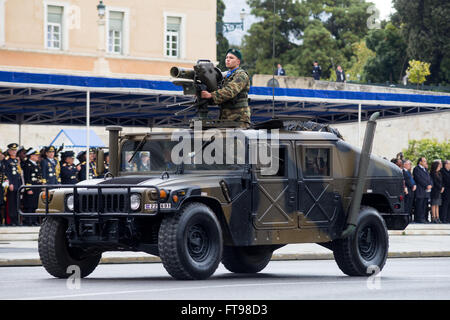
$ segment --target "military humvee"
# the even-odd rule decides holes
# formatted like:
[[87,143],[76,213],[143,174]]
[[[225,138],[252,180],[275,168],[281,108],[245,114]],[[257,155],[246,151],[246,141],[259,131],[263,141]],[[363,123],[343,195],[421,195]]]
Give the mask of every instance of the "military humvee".
[[[220,262],[232,273],[256,273],[264,269],[271,259],[273,251],[285,245],[295,243],[316,243],[332,250],[339,268],[346,274],[352,276],[369,276],[377,267],[380,271],[386,262],[388,251],[388,229],[404,229],[408,223],[408,215],[404,213],[402,172],[392,163],[370,154],[371,140],[365,141],[362,152],[331,133],[323,132],[278,130],[275,140],[273,132],[257,128],[243,130],[233,129],[232,145],[211,151],[213,142],[225,138],[225,129],[216,129],[210,138],[197,137],[191,128],[182,133],[192,138],[191,144],[199,143],[200,148],[192,152],[176,151],[182,138],[173,139],[173,133],[120,134],[121,127],[109,127],[110,141],[111,172],[101,179],[95,179],[68,186],[47,186],[41,194],[37,213],[20,213],[45,217],[39,233],[39,253],[43,266],[51,275],[61,278],[68,278],[67,268],[71,265],[79,265],[82,277],[89,275],[99,264],[103,251],[142,251],[160,257],[163,265],[170,275],[178,279],[206,279],[214,273]],[[278,164],[271,174],[264,173],[268,163],[250,163],[252,148],[256,142],[263,151],[267,147],[269,158]],[[211,164],[191,161],[209,148],[213,156],[230,160]],[[173,162],[173,154],[183,155],[181,163]],[[261,134],[264,130],[268,139],[261,142]]]

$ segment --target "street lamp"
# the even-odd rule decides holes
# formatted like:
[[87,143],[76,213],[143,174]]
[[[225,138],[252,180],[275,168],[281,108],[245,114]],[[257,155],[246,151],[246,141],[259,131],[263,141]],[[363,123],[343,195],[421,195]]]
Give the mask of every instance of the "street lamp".
[[105,57],[106,53],[106,24],[105,22],[106,6],[104,5],[102,0],[100,0],[97,6],[98,16],[98,46],[97,44],[98,57],[94,65],[95,72],[101,74],[109,74],[109,64]]
[[242,8],[241,13],[240,11],[240,16],[242,24],[243,24],[243,22],[245,18],[247,15],[246,10],[245,12],[245,8]]
[[104,19],[103,18],[105,15],[105,7],[106,9],[105,5],[104,5],[102,0],[100,0],[99,4],[97,5],[98,15],[100,19]]
[[240,13],[240,16],[241,22],[216,22],[216,34],[225,33],[234,31],[238,29],[244,30],[244,20],[247,15],[248,15],[245,10],[245,8],[243,8]]

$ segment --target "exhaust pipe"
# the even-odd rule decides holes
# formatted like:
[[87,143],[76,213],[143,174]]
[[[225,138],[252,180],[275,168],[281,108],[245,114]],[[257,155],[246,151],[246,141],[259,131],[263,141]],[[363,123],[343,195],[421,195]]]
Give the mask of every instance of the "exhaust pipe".
[[358,217],[360,210],[361,202],[368,168],[370,160],[370,156],[372,149],[373,141],[375,133],[376,125],[376,121],[381,114],[377,112],[372,114],[367,124],[365,135],[360,157],[357,177],[357,181],[348,217],[347,218],[347,225],[346,229],[342,232],[341,238],[345,238],[352,234],[356,228]]
[[118,176],[119,170],[119,152],[118,148],[119,136],[119,132],[122,131],[122,127],[118,126],[107,126],[106,129],[109,133],[109,148],[110,164],[109,168],[110,172],[114,177]]

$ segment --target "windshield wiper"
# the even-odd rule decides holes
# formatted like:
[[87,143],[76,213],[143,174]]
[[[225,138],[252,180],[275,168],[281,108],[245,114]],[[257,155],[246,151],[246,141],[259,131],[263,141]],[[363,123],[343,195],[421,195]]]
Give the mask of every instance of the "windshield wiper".
[[140,142],[138,146],[136,148],[133,154],[128,162],[129,164],[133,160],[137,153],[143,146],[146,141],[146,140],[149,135],[150,134],[146,134]]
[[[203,142],[201,149],[202,152],[208,145],[215,141],[215,136],[212,136],[210,140]],[[183,174],[184,170],[184,162],[181,162],[181,164],[177,165],[177,170],[176,168],[175,174]],[[194,158],[196,154],[195,149],[194,151],[189,154],[188,155],[190,159]]]

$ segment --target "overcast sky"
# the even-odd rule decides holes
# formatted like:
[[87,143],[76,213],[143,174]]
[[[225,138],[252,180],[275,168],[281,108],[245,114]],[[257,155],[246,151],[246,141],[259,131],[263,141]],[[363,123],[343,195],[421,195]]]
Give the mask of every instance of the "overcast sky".
[[[245,0],[224,0],[226,7],[224,18],[224,22],[240,22],[240,13],[243,7],[247,13],[250,13],[250,9]],[[248,15],[244,21],[244,27],[245,31],[238,30],[224,34],[231,44],[240,45],[241,40],[246,31],[256,20],[254,16]],[[394,10],[392,6],[391,0],[371,0],[377,7],[380,11],[380,18],[383,19],[387,18]]]

